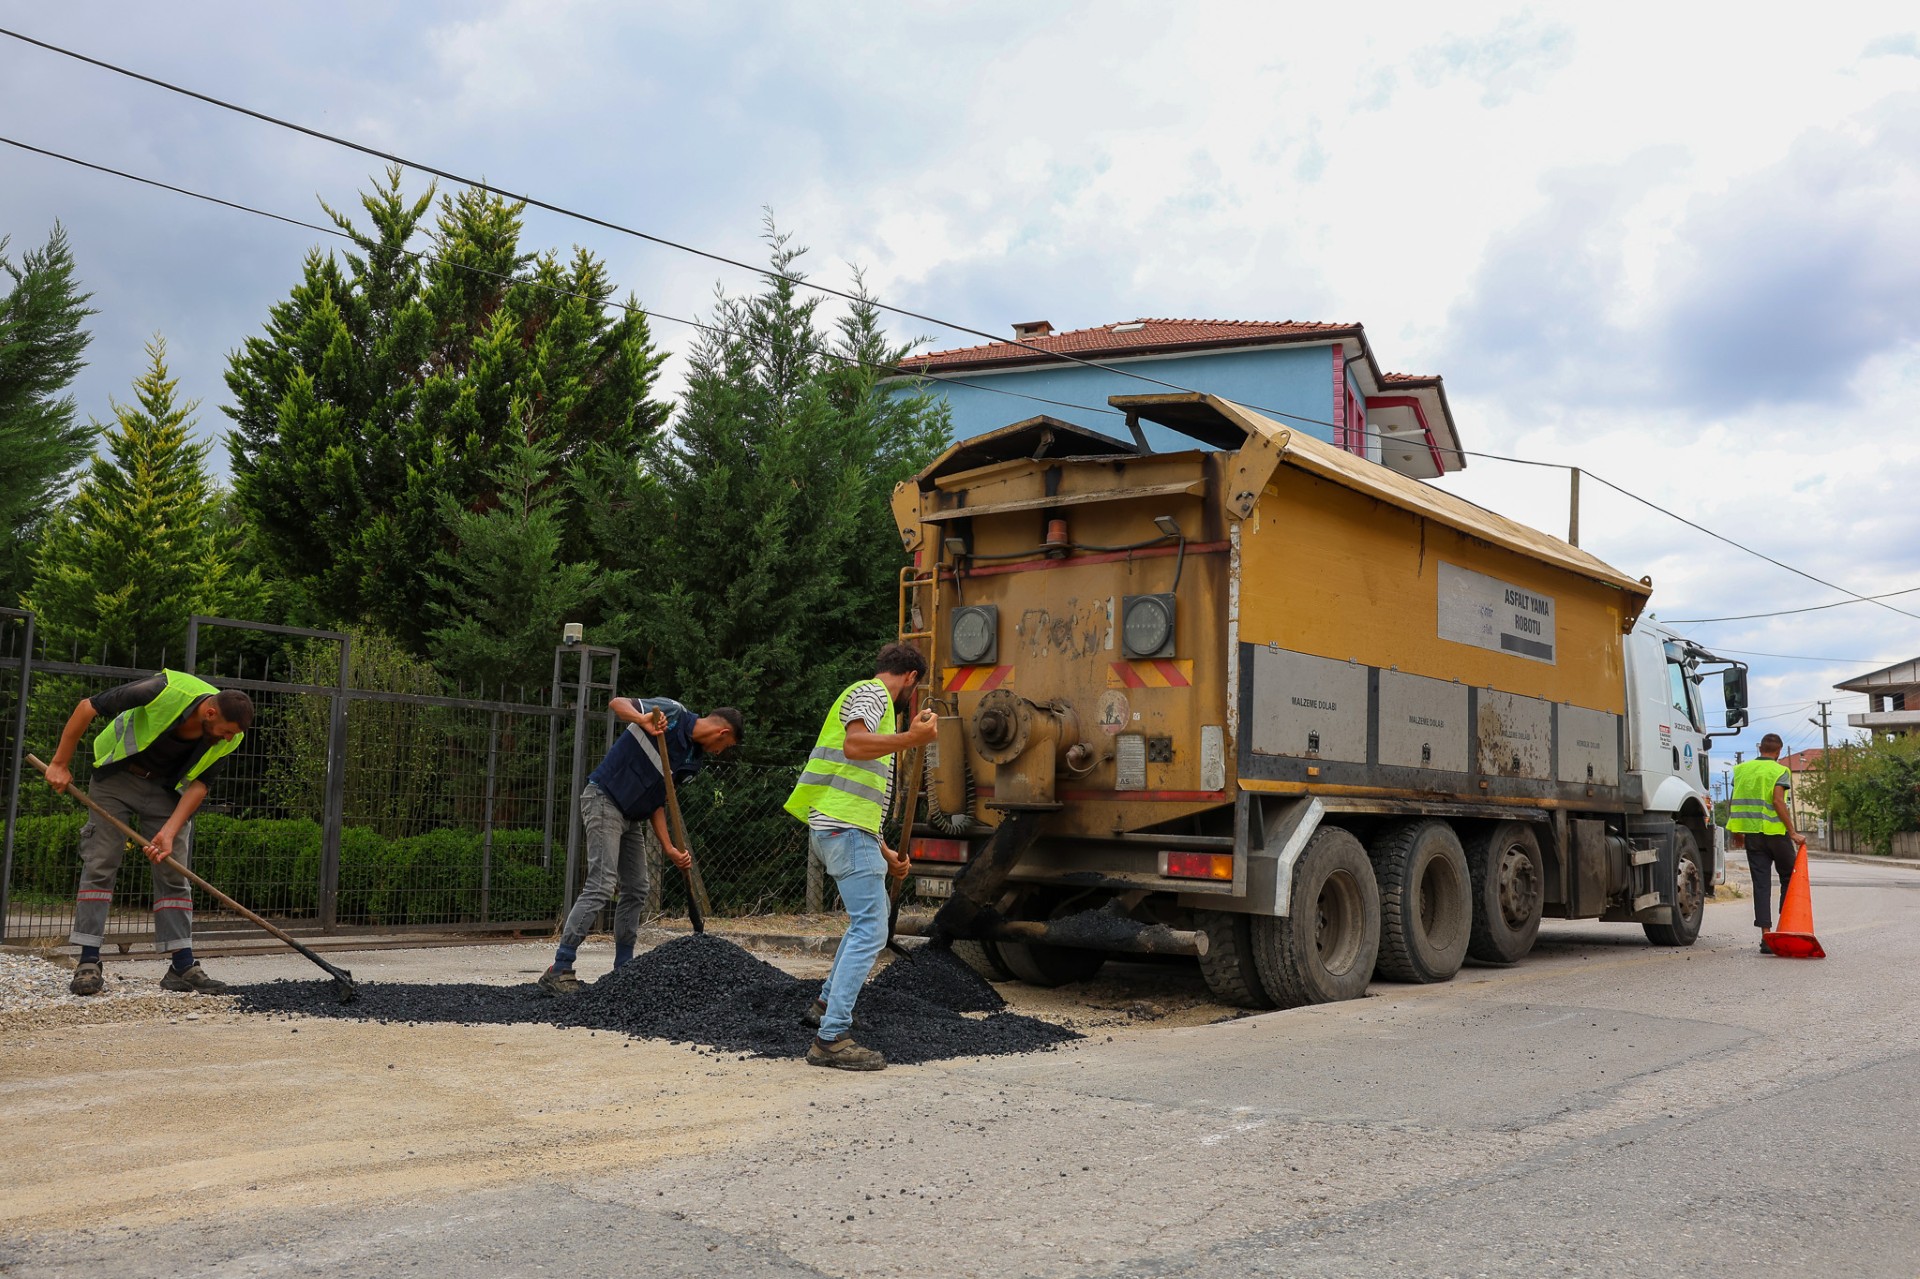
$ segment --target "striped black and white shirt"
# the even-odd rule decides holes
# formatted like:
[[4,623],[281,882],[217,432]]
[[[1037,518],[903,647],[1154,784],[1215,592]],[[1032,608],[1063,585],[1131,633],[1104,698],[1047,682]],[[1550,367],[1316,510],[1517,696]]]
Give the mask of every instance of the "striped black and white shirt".
[[[884,685],[875,680],[859,685],[841,705],[840,716],[844,726],[860,722],[872,733],[891,732],[892,726],[884,725],[889,709],[889,699]],[[853,824],[834,818],[814,809],[809,812],[808,825],[812,830],[860,829]],[[889,755],[878,762],[886,768],[887,781],[882,804],[883,824],[891,806],[893,782],[893,757]]]

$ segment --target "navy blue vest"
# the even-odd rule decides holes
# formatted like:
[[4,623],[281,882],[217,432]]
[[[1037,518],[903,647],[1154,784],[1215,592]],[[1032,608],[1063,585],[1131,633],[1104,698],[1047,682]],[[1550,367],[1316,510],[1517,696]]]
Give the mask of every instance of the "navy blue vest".
[[693,741],[693,727],[696,717],[683,705],[669,698],[630,699],[640,711],[666,710],[669,724],[663,739],[657,739],[637,725],[625,723],[612,748],[588,779],[601,788],[613,801],[628,821],[648,817],[665,803],[665,789],[654,753],[662,740],[667,743],[676,785],[683,784],[695,776],[705,764],[705,753]]

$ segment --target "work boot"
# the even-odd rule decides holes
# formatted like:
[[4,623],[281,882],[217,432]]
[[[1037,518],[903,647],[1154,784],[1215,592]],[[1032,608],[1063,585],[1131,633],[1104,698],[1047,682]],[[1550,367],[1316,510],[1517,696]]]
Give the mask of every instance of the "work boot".
[[201,965],[196,962],[183,972],[170,967],[159,983],[162,988],[170,991],[189,992],[209,995],[224,993],[228,988],[227,984],[207,975]]
[[77,965],[70,983],[70,991],[76,995],[86,996],[97,994],[102,990],[104,981],[102,964],[98,961],[83,961]]
[[849,1036],[844,1035],[833,1041],[824,1041],[815,1036],[808,1050],[806,1060],[810,1065],[856,1071],[876,1071],[886,1068],[885,1056],[876,1050],[860,1046]]
[[584,984],[578,978],[573,970],[560,968],[555,965],[550,967],[538,978],[537,985],[551,994],[560,995],[571,995],[581,990]]

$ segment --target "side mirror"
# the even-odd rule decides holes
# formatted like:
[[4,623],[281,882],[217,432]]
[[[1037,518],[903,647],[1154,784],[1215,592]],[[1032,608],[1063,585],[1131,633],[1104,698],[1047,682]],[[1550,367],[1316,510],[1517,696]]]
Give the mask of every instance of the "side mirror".
[[1722,697],[1728,727],[1735,730],[1748,724],[1748,702],[1747,669],[1743,666],[1736,666],[1722,672]]

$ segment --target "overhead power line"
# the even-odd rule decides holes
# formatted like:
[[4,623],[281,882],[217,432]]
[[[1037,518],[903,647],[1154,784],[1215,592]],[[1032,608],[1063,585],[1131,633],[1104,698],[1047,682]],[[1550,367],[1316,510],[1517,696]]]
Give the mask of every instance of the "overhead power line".
[[1661,619],[1673,625],[1688,624],[1701,624],[1760,619],[1818,611],[1864,602],[1872,602],[1920,592],[1920,585],[1882,594],[1827,603],[1819,605],[1769,611],[1751,614],[1701,618]]
[[[721,264],[882,311],[1027,350],[1042,357],[1091,368],[1184,393],[1201,393],[1192,388],[1123,368],[1014,339],[759,266],[528,195],[288,120],[2,27],[0,34],[40,49],[246,117],[526,205]],[[1919,621],[1920,616],[1833,583],[1718,533],[1626,489],[1585,468],[1455,449],[1451,453],[1519,464],[1582,470],[1604,486],[1713,538],[1817,584]],[[1341,425],[1249,404],[1258,411],[1339,430]]]
[[[37,146],[0,135],[0,144],[232,210],[268,219],[352,242],[354,237],[342,229],[251,206]],[[449,259],[421,250],[402,249],[402,255],[507,283],[518,283],[553,296],[571,298],[621,310],[627,313],[683,325],[721,336],[742,336],[737,331],[721,326],[680,317],[630,303],[595,296]],[[1064,408],[1071,408],[1118,415],[1117,411],[1050,399],[995,386],[959,381],[958,385]],[[807,353],[854,367],[885,373],[892,371],[891,367],[860,360],[824,348],[806,347]]]

